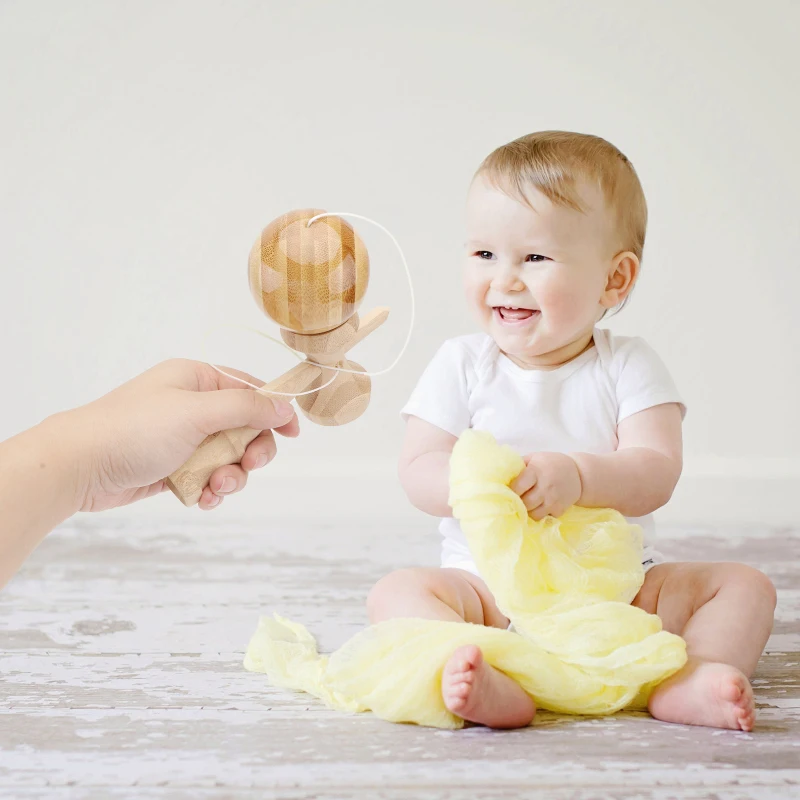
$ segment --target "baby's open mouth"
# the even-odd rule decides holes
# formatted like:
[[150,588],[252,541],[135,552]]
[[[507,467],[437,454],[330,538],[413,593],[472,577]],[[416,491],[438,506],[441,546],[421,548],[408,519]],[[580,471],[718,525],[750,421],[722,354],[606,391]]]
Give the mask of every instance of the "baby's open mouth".
[[501,319],[504,323],[519,324],[528,321],[539,316],[541,312],[533,309],[513,307],[493,307],[493,313]]

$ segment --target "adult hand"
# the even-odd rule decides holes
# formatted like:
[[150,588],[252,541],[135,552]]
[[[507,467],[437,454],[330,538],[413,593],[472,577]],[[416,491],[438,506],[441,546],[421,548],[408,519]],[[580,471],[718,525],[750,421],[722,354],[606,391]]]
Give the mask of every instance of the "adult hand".
[[[164,491],[166,487],[163,479],[184,463],[207,436],[218,431],[247,426],[263,431],[247,448],[240,464],[224,466],[214,472],[199,501],[200,509],[216,508],[224,497],[244,488],[250,471],[266,465],[276,456],[276,444],[272,429],[285,436],[294,437],[299,433],[298,419],[291,404],[278,398],[269,398],[218,372],[208,364],[187,360],[170,360],[158,365],[88,405],[54,416],[43,424],[53,424],[79,457],[77,490],[80,511],[98,511],[128,504]],[[246,374],[227,370],[256,385],[260,382]]]

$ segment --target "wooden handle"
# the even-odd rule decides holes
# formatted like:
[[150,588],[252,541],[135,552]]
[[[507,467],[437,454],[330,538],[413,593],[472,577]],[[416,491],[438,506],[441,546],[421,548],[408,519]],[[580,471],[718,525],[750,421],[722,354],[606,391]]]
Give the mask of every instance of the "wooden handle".
[[[198,502],[205,487],[214,471],[222,466],[240,462],[248,445],[261,431],[243,427],[212,434],[202,441],[193,455],[178,469],[165,480],[167,485],[185,506],[193,506]],[[306,363],[302,363],[279,378],[261,387],[257,392],[268,395],[273,391],[291,395],[301,394],[323,373],[320,368]],[[291,396],[283,399],[292,400]]]

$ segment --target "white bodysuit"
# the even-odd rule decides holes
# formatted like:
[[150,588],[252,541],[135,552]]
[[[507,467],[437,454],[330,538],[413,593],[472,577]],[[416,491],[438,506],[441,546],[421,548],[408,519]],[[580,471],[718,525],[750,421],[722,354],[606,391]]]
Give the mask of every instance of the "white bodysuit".
[[[544,452],[607,454],[618,449],[617,426],[624,418],[663,403],[678,403],[684,416],[686,408],[666,367],[656,353],[639,337],[614,336],[606,329],[594,329],[595,346],[556,370],[525,370],[506,357],[488,334],[473,334],[446,341],[430,363],[401,413],[405,419],[413,415],[457,437],[467,428],[489,431],[500,444],[508,444],[522,455]],[[445,517],[438,526],[443,537],[442,566],[460,568],[478,574],[457,519]],[[643,527],[645,549],[643,561],[646,569],[663,560],[654,547],[655,527],[652,515],[628,520]]]

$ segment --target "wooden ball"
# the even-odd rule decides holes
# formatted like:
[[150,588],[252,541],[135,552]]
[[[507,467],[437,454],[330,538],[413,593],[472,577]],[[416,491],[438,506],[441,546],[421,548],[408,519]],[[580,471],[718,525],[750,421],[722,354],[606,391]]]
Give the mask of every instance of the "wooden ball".
[[325,217],[308,226],[309,219],[324,211],[317,209],[303,209],[286,213],[269,224],[255,243],[249,256],[249,280],[251,291],[259,307],[281,327],[299,333],[312,334],[330,331],[347,321],[357,310],[367,289],[369,274],[369,261],[366,247],[351,225],[339,217]]
[[[327,426],[344,425],[360,417],[367,409],[371,394],[371,381],[369,376],[343,372],[337,374],[336,380],[328,386],[315,393],[297,397],[296,402],[308,419],[317,424]],[[331,379],[331,371],[325,370],[307,389],[311,390],[324,385]],[[349,370],[365,371],[361,365],[353,361],[345,360],[339,366]]]

